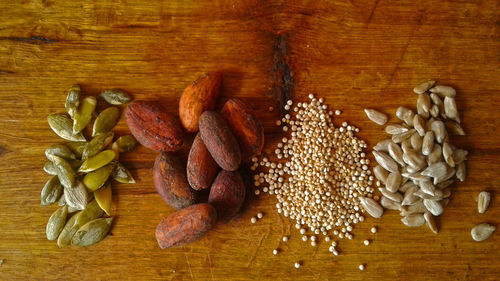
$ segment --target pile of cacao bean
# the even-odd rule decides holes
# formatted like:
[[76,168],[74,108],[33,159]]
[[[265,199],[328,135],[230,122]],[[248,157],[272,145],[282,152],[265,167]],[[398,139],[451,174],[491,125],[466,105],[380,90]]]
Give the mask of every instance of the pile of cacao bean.
[[[220,112],[215,112],[216,102],[220,91],[222,78],[220,73],[203,74],[185,89],[179,101],[179,118],[164,111],[156,102],[136,101],[129,104],[125,112],[126,120],[130,130],[139,143],[148,148],[160,152],[153,166],[153,177],[156,191],[167,204],[178,211],[163,219],[156,228],[156,239],[161,249],[176,246],[181,246],[199,239],[218,222],[222,224],[229,222],[239,211],[245,199],[246,188],[239,172],[241,163],[260,153],[264,143],[264,131],[260,122],[254,117],[244,101],[234,98],[226,101]],[[182,148],[188,134],[196,134],[187,160],[187,164],[174,153]],[[202,202],[198,193],[209,188],[208,202]]]

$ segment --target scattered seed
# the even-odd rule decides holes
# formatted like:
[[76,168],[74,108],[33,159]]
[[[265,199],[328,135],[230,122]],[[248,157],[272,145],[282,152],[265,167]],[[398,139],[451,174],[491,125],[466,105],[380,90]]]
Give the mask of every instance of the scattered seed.
[[373,109],[364,109],[365,113],[369,119],[379,125],[383,125],[386,123],[388,119],[386,115],[380,112]]
[[471,233],[472,239],[478,242],[480,242],[486,240],[496,229],[496,227],[485,223],[483,223],[472,228]]
[[368,240],[364,240],[363,242],[365,246],[366,246],[370,245],[370,241]]
[[375,234],[376,232],[377,234],[377,228],[376,227],[372,227],[371,229],[371,233]]
[[359,270],[363,271],[365,268],[366,267],[362,264],[359,265]]
[[278,250],[276,249],[273,250],[273,255],[277,255],[278,254]]
[[264,213],[260,212],[258,213],[257,214],[257,218],[259,219],[263,218],[263,214]]
[[250,220],[252,224],[255,224],[257,222],[257,218],[253,217],[250,219]]
[[301,264],[299,262],[295,262],[294,267],[298,269],[299,267],[300,269]]
[[106,90],[101,93],[100,95],[104,100],[110,104],[115,105],[120,105],[129,103],[131,100],[130,96],[126,93],[120,90],[116,89],[109,89],[111,90]]
[[427,81],[420,84],[412,90],[417,94],[422,94],[424,93],[434,86],[435,82],[436,81]]
[[361,205],[372,217],[376,218],[380,218],[383,214],[383,208],[374,200],[370,198],[366,197],[359,197],[359,202],[360,200]]
[[491,195],[489,192],[483,191],[479,193],[477,198],[478,208],[478,212],[481,214],[483,214],[487,209],[489,205],[491,199]]
[[283,242],[287,242],[288,241],[288,237],[287,236],[283,236],[282,239]]
[[435,93],[444,98],[445,97],[455,97],[456,95],[456,90],[453,88],[449,86],[441,85],[437,85],[430,89],[430,92]]

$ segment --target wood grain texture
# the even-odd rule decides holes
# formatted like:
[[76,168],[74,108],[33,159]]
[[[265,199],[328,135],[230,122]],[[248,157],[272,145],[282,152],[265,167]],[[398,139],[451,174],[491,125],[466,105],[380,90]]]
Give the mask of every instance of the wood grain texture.
[[[106,0],[102,1],[0,1],[0,201],[0,258],[5,261],[0,267],[0,280],[378,280],[497,280],[500,275],[499,233],[481,243],[473,242],[469,234],[471,226],[486,221],[499,225],[500,139],[497,132],[500,125],[500,2],[492,0],[478,1],[315,1],[311,0],[171,1]],[[411,89],[425,79],[431,78],[456,87],[467,136],[453,141],[470,151],[467,182],[456,186],[451,202],[438,220],[442,231],[436,236],[425,228],[409,229],[400,224],[398,213],[388,212],[379,220],[369,219],[355,228],[355,240],[340,242],[341,257],[333,257],[323,242],[316,249],[303,242],[290,221],[277,215],[273,207],[276,199],[265,195],[253,199],[236,219],[209,232],[207,236],[190,245],[161,251],[155,242],[154,231],[161,218],[173,212],[154,191],[152,172],[155,153],[142,147],[120,157],[136,176],[136,185],[113,184],[114,201],[112,213],[116,215],[111,237],[92,247],[58,249],[55,243],[45,240],[45,225],[54,207],[40,207],[40,191],[48,177],[42,170],[45,147],[62,141],[47,127],[46,116],[54,112],[64,112],[65,89],[79,82],[86,94],[95,95],[107,88],[121,88],[131,93],[135,99],[160,100],[170,112],[176,114],[178,100],[185,86],[205,71],[224,71],[223,86],[219,106],[230,97],[241,97],[253,105],[266,129],[266,151],[270,152],[279,135],[274,123],[281,112],[267,112],[269,105],[278,108],[282,97],[293,97],[299,102],[311,91],[323,97],[330,106],[345,113],[334,122],[348,121],[361,128],[360,136],[372,145],[385,137],[382,128],[367,120],[361,109],[370,106],[393,115],[398,105],[414,106],[416,98]],[[483,215],[477,214],[475,196],[485,188],[494,194],[490,209]],[[264,218],[253,226],[249,221],[259,210],[265,213]],[[123,117],[117,128],[118,133],[128,132]],[[367,231],[375,224],[380,228],[375,236]],[[279,243],[282,235],[291,235],[289,243]],[[374,241],[368,248],[361,243],[367,237]],[[295,261],[303,261],[301,269],[292,268]],[[359,272],[357,265],[366,263],[365,271]],[[272,250],[280,247],[279,256],[272,256]]]

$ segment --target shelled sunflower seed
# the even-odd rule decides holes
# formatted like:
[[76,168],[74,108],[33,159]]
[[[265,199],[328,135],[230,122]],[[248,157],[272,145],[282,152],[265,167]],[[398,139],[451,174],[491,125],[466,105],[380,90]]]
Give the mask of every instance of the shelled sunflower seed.
[[[396,112],[396,117],[404,123],[398,124],[390,124],[384,130],[393,137],[377,144],[374,148],[373,154],[378,164],[372,171],[379,181],[386,187],[378,188],[382,194],[380,202],[385,209],[399,210],[402,217],[402,223],[410,227],[420,226],[426,224],[430,230],[437,234],[438,228],[433,217],[441,215],[444,207],[448,202],[453,188],[448,187],[457,179],[463,182],[466,173],[465,162],[468,154],[466,150],[458,148],[450,143],[450,135],[465,135],[455,100],[456,92],[451,86],[435,85],[435,81],[425,81],[413,89],[418,96],[416,106],[417,112],[404,107],[399,107]],[[479,210],[484,211],[487,199],[480,198]],[[371,214],[370,208],[360,200],[362,206]],[[380,211],[374,215],[379,218]]]
[[[51,114],[48,118],[49,125],[54,132],[63,139],[71,141],[64,144],[55,144],[45,150],[46,157],[49,161],[45,163],[43,168],[46,173],[52,176],[47,182],[41,192],[41,206],[47,206],[58,202],[59,209],[53,213],[47,224],[46,233],[48,240],[57,240],[58,247],[62,247],[72,244],[78,246],[89,246],[102,240],[108,233],[111,227],[112,217],[103,218],[103,214],[110,215],[112,198],[111,183],[112,179],[122,183],[135,183],[130,171],[122,164],[118,162],[118,154],[133,150],[138,143],[132,135],[121,136],[113,143],[114,133],[111,131],[118,121],[120,111],[118,107],[109,107],[105,109],[91,122],[96,115],[95,110],[97,103],[95,97],[89,96],[82,99],[79,85],[73,85],[68,92],[65,105],[68,115],[62,114]],[[118,105],[127,103],[131,100],[127,94],[116,90],[107,90],[100,95],[110,104]],[[87,131],[91,131],[90,142],[84,135]]]

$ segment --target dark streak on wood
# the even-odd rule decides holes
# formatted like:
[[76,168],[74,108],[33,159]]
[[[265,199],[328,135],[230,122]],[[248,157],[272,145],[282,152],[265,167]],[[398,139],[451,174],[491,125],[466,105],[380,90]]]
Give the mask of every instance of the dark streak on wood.
[[28,38],[26,37],[0,37],[0,40],[4,40],[17,42],[21,42],[25,43],[38,45],[43,44],[52,44],[58,42],[58,40],[52,39],[45,37],[37,36],[33,36]]
[[15,72],[8,70],[4,70],[0,69],[0,74],[14,74]]
[[287,100],[292,99],[293,95],[294,81],[293,73],[289,65],[289,48],[287,43],[285,34],[279,34],[276,38],[274,49],[273,60],[272,83],[273,81],[273,93],[276,99],[280,100],[280,107],[282,110],[285,104],[286,104]]

